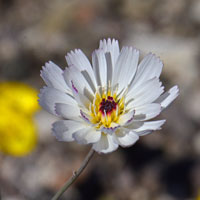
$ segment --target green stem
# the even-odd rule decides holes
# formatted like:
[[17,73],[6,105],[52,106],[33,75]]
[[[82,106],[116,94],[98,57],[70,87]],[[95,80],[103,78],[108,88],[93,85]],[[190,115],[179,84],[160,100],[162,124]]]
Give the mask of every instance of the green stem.
[[94,153],[94,150],[91,148],[89,152],[83,162],[78,170],[73,172],[73,175],[71,177],[63,186],[54,196],[51,200],[58,200],[61,196],[75,181],[83,171],[86,167],[92,157]]

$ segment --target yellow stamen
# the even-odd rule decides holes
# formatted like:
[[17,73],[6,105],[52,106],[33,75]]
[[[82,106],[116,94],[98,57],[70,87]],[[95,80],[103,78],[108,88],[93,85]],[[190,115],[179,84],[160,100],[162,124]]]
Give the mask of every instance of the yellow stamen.
[[[107,128],[110,128],[112,122],[116,123],[120,122],[119,121],[120,116],[124,113],[124,97],[123,97],[120,99],[118,99],[117,94],[117,87],[114,93],[112,95],[112,91],[110,87],[110,85],[107,89],[107,90],[104,88],[98,88],[97,92],[96,93],[92,104],[91,104],[89,109],[91,113],[90,114],[92,119],[91,122],[95,124],[97,130],[98,129],[103,126]],[[99,91],[101,90],[102,92],[100,93]]]

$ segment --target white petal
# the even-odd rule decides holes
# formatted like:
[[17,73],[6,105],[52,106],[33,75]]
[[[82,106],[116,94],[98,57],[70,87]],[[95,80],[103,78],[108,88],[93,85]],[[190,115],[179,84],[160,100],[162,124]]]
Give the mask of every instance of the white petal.
[[75,51],[70,51],[72,52],[68,53],[66,57],[65,57],[68,64],[68,66],[75,65],[80,71],[84,70],[88,70],[92,69],[92,67],[89,61],[83,52],[79,49],[75,49]]
[[89,127],[85,128],[75,132],[73,135],[73,138],[80,144],[86,144],[95,143],[99,141],[101,136],[101,132],[100,131],[96,131],[93,127]]
[[71,92],[64,79],[63,74],[63,70],[60,69],[57,65],[50,61],[50,62],[45,64],[45,68],[44,66],[41,71],[41,76],[49,88],[50,87],[55,88],[64,92],[71,94]]
[[66,59],[69,66],[74,66],[84,75],[86,79],[89,83],[91,86],[92,84],[95,89],[97,87],[96,82],[95,76],[91,65],[89,61],[85,55],[80,49],[77,49],[73,52],[72,50],[71,52],[67,54]]
[[119,84],[119,92],[130,84],[132,80],[135,75],[137,68],[139,57],[139,51],[131,47],[123,47],[117,61],[113,76],[112,85],[114,86],[117,84]]
[[155,102],[156,103],[160,103],[163,109],[167,107],[171,102],[175,100],[175,99],[179,94],[179,90],[178,86],[176,86],[172,87],[169,91],[166,92],[158,98]]
[[153,132],[152,130],[147,130],[143,131],[137,132],[137,135],[140,136],[144,136],[149,134]]
[[152,103],[150,104],[146,104],[142,106],[138,107],[135,108],[135,115],[133,120],[148,120],[155,117],[160,114],[161,110],[161,105],[156,103]]
[[87,90],[89,94],[89,95],[93,96],[94,94],[94,93],[91,87],[85,78],[77,68],[73,66],[69,67],[64,70],[64,74],[63,75],[65,79],[68,84],[69,88],[70,86],[72,90],[75,88],[72,88],[72,82],[76,88],[80,94],[81,93],[84,94],[85,90]]
[[77,106],[74,106],[62,103],[56,103],[55,110],[56,114],[66,119],[77,119],[80,115],[80,110],[77,104]]
[[144,83],[140,86],[136,88],[132,88],[131,91],[129,91],[126,97],[126,101],[129,102],[127,106],[127,109],[133,108],[134,107],[141,106],[148,103],[152,103],[154,101],[162,94],[164,90],[161,86],[162,83],[161,82],[160,83],[158,78],[154,78],[154,79],[149,80]]
[[112,62],[112,56],[110,52],[109,52],[105,54],[105,56],[107,67],[107,85],[110,86],[112,82],[114,68],[114,64]]
[[72,97],[65,93],[53,88],[44,87],[44,88],[40,90],[39,99],[39,104],[46,110],[50,113],[52,114],[56,114],[55,111],[55,107],[56,103],[65,103],[67,104],[76,106],[77,104],[75,100]]
[[118,134],[116,131],[115,137],[116,135],[116,140],[117,140],[119,145],[123,147],[128,147],[134,144],[139,138],[139,137],[135,132],[128,130],[124,135]]
[[73,91],[71,92],[73,92],[73,96],[77,102],[80,108],[84,110],[88,108],[90,104],[90,101],[87,97],[80,93]]
[[92,119],[91,114],[88,110],[84,109],[86,110],[82,111],[84,110],[80,110],[80,115],[83,120],[90,125],[93,125],[92,121],[91,123]]
[[110,38],[106,41],[104,38],[104,40],[100,40],[99,49],[102,49],[106,55],[106,53],[110,53],[111,54],[112,66],[114,67],[116,62],[119,55],[120,50],[119,48],[119,44],[117,40],[113,39],[112,38],[112,42]]
[[160,130],[162,125],[164,124],[166,120],[160,120],[156,121],[147,121],[143,122],[139,121],[136,122],[136,121],[131,124],[127,126],[127,128],[132,129],[136,132],[137,132],[138,135],[140,135],[140,132],[154,130]]
[[113,136],[106,134],[101,134],[101,138],[100,139],[97,143],[93,144],[92,148],[99,153],[109,153],[114,151],[118,148],[118,144],[116,142],[115,138]]
[[162,71],[163,65],[162,61],[157,57],[153,54],[149,53],[151,54],[146,55],[139,65],[138,68],[136,75],[133,82],[132,83],[131,87],[136,87],[140,85],[148,80],[149,80],[155,77],[158,79]]
[[84,107],[88,108],[88,107],[90,103],[93,99],[93,94],[92,90],[88,84],[85,79],[79,71],[74,67],[68,67],[70,68],[66,68],[64,72],[64,77],[68,85],[70,85],[73,95],[79,105]]
[[127,113],[120,116],[119,123],[120,125],[124,125],[129,123],[134,119],[135,111],[136,110],[134,110],[127,112]]
[[113,82],[112,81],[113,74],[117,59],[118,59],[119,53],[120,52],[119,47],[118,41],[114,39],[111,41],[110,37],[108,40],[104,40],[106,39],[100,41],[99,49],[103,50],[103,51],[105,55],[107,66],[107,85],[108,85]]
[[97,49],[99,50],[95,50],[92,55],[92,60],[93,68],[96,78],[96,79],[98,86],[102,86],[103,87],[107,86],[107,64],[104,52],[102,51],[104,50]]
[[109,128],[102,126],[100,129],[100,131],[111,135],[118,129],[120,128],[120,125],[116,123],[112,122],[111,123],[109,127]]
[[101,151],[102,153],[102,150],[108,149],[109,143],[108,142],[107,135],[103,134],[101,134],[101,138],[100,138],[99,142],[98,142],[94,144],[93,144],[92,148],[96,151],[100,153]]
[[62,120],[58,121],[53,124],[53,129],[52,127],[53,135],[58,139],[56,140],[63,141],[74,141],[74,138],[72,136],[73,133],[77,131],[85,128],[86,127],[83,123],[71,120]]

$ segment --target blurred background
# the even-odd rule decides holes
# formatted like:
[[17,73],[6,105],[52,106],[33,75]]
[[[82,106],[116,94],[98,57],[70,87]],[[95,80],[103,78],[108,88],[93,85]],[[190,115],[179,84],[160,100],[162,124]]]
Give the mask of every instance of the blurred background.
[[159,56],[164,63],[164,68],[161,78],[167,89],[176,84],[180,87],[180,94],[176,101],[157,118],[168,119],[162,130],[141,138],[134,146],[124,149],[120,148],[113,153],[105,155],[96,154],[85,171],[71,189],[65,193],[61,199],[80,200],[187,200],[200,199],[200,146],[200,41],[200,0],[194,0],[83,0],[0,0],[0,192],[2,200],[49,200],[55,193],[79,166],[89,150],[90,146],[82,146],[75,143],[66,143],[58,142],[51,134],[51,123],[57,119],[38,107],[37,96],[39,90],[44,84],[40,76],[40,71],[45,62],[51,60],[63,68],[66,67],[65,56],[71,49],[80,48],[91,58],[92,51],[98,47],[98,40],[105,38],[115,38],[120,40],[120,46],[129,45],[140,49],[142,55],[152,52]]

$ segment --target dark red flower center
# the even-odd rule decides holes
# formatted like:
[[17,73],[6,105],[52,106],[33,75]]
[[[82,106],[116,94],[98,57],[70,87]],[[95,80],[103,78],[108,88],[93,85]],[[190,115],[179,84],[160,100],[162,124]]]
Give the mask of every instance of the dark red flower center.
[[101,103],[100,104],[99,110],[102,114],[106,113],[106,114],[110,113],[114,110],[116,109],[117,104],[114,100],[113,97],[109,96],[108,97],[106,101],[105,98],[103,98]]

